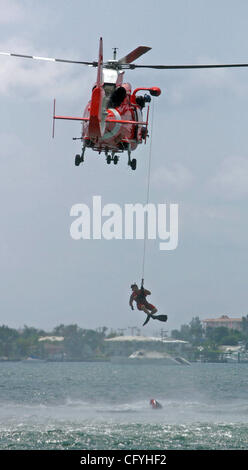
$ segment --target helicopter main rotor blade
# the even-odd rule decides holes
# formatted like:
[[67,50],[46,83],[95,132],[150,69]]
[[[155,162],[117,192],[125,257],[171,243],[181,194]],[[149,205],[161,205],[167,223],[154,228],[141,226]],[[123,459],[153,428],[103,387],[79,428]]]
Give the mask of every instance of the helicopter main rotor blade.
[[118,64],[129,64],[150,50],[151,50],[151,48],[146,46],[139,46],[128,54],[122,58],[118,60]]
[[0,52],[0,55],[17,57],[21,58],[25,58],[39,60],[54,62],[58,62],[74,64],[88,65],[89,66],[97,67],[97,63],[95,60],[94,62],[78,61],[65,59],[53,58],[44,57],[34,56],[29,55],[21,54],[6,52]]
[[[237,68],[248,67],[248,63],[219,64],[197,64],[175,65],[139,65],[131,63],[142,55],[149,51],[152,48],[145,46],[139,46],[128,54],[119,60],[117,63],[120,67],[120,69],[130,69],[143,68],[148,69],[171,70],[196,69],[228,68]],[[0,52],[0,55],[39,60],[64,63],[84,65],[96,67],[98,66],[98,61],[87,62],[89,61],[80,61],[65,59],[36,56],[24,54],[20,54],[7,52]]]
[[142,65],[130,64],[129,68],[131,69],[140,68],[163,69],[167,70],[178,69],[201,69],[222,68],[235,68],[248,67],[248,63],[240,63],[236,64],[218,64],[188,65]]

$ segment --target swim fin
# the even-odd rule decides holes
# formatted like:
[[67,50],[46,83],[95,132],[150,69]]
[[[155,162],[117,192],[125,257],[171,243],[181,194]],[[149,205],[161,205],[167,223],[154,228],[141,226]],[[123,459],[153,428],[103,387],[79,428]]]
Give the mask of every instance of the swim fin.
[[165,322],[167,321],[168,317],[167,315],[151,315],[151,316],[153,319]]
[[144,326],[149,322],[150,318],[164,322],[166,322],[168,318],[168,316],[166,315],[157,315],[147,314],[147,317],[144,323],[143,322],[143,326]]
[[152,315],[148,314],[147,313],[147,317],[144,323],[143,324],[144,327],[149,321]]

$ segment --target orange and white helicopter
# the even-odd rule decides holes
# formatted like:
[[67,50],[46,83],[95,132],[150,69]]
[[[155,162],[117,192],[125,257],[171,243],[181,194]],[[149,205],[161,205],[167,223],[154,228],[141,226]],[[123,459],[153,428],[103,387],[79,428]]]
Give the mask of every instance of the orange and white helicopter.
[[[133,92],[129,83],[123,83],[124,69],[131,68],[130,63],[151,49],[144,46],[140,46],[118,61],[116,59],[116,47],[114,50],[114,58],[103,64],[103,45],[102,38],[100,38],[99,55],[98,62],[93,62],[86,65],[91,65],[97,67],[97,79],[92,91],[91,99],[88,103],[84,111],[83,117],[61,116],[55,114],[55,99],[54,104],[53,123],[57,119],[61,119],[82,121],[82,134],[79,139],[83,142],[82,152],[81,155],[77,154],[75,158],[75,165],[78,166],[84,161],[84,156],[86,148],[90,148],[98,152],[99,154],[104,153],[108,164],[112,161],[117,165],[120,153],[127,151],[128,155],[128,163],[134,171],[136,168],[136,158],[131,159],[131,152],[137,148],[137,146],[147,139],[148,131],[149,104],[147,109],[146,120],[143,120],[142,110],[145,106],[146,102],[151,102],[151,96],[159,96],[161,92],[160,88],[156,87],[145,88],[143,87],[136,88]],[[147,91],[151,95],[138,96],[135,95],[142,90]]]
[[[53,137],[54,135],[54,124],[56,119],[82,121],[82,132],[79,138],[83,143],[82,152],[75,157],[75,165],[79,166],[83,162],[86,148],[105,154],[108,165],[112,161],[117,165],[121,153],[127,150],[128,158],[128,163],[134,171],[136,167],[136,158],[131,159],[131,152],[136,149],[139,144],[146,143],[148,132],[149,104],[144,121],[142,113],[144,106],[151,101],[151,96],[160,96],[161,90],[157,87],[140,87],[132,91],[130,83],[123,83],[124,71],[128,69],[145,68],[166,70],[173,69],[202,69],[236,67],[248,67],[247,63],[226,64],[184,65],[137,65],[132,62],[150,50],[150,47],[140,46],[119,60],[116,59],[116,48],[114,48],[113,59],[103,63],[103,41],[100,37],[98,61],[89,62],[42,57],[6,52],[0,52],[1,55],[74,64],[79,64],[97,67],[97,78],[92,90],[91,98],[86,107],[82,117],[56,115],[54,99],[53,124]],[[139,95],[139,91],[145,91],[145,95]]]

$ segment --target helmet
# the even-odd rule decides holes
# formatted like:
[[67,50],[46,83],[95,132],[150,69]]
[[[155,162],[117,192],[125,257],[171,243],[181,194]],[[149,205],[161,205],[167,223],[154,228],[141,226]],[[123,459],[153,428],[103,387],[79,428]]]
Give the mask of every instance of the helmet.
[[126,91],[126,93],[130,95],[131,93],[131,87],[130,83],[123,83],[122,86]]

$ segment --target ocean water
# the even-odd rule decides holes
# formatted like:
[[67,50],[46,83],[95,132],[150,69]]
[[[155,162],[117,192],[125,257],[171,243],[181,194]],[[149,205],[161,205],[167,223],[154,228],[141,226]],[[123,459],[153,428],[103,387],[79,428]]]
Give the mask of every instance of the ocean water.
[[[0,449],[17,450],[74,450],[114,450],[118,449],[175,450],[248,450],[248,364],[194,364],[187,366],[122,365],[107,363],[42,363],[20,362],[18,363],[0,363]],[[156,398],[164,407],[160,410],[154,410],[149,407],[150,398]]]

